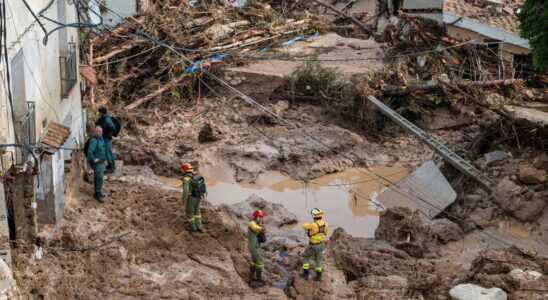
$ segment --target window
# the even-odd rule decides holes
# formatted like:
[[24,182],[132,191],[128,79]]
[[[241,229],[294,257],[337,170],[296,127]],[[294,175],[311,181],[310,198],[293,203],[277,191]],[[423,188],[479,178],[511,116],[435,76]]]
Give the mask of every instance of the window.
[[72,89],[75,85],[77,81],[77,53],[76,48],[74,43],[69,43],[68,51],[66,56],[61,56],[60,59],[61,88],[61,97],[67,99]]

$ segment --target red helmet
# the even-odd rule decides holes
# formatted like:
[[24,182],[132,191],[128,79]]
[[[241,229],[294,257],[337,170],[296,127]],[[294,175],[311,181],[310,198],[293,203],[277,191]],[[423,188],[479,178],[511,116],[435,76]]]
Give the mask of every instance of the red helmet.
[[185,172],[194,171],[194,167],[189,163],[181,163],[181,167]]
[[265,214],[263,214],[265,213],[259,210],[257,210],[253,212],[253,216],[254,218],[259,217],[264,217]]

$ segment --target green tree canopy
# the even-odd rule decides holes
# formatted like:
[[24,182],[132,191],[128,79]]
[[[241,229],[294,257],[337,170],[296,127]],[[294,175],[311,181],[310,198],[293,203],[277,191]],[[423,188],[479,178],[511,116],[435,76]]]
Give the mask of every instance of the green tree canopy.
[[546,70],[548,66],[548,0],[526,0],[518,16],[523,37],[528,38],[533,49],[533,63],[536,68],[542,71]]

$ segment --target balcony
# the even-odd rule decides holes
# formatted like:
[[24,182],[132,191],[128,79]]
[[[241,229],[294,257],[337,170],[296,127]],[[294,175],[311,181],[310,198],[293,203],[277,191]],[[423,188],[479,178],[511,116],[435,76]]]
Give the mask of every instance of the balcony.
[[66,56],[61,56],[60,59],[61,88],[61,98],[67,98],[75,85],[77,81],[77,54],[76,47],[74,43],[69,43],[69,45]]
[[[36,137],[35,133],[36,129],[35,112],[35,103],[28,101],[27,104],[27,111],[25,114],[20,120],[16,121],[16,132],[19,139],[19,144],[34,144],[36,141]],[[21,165],[25,164],[30,153],[28,149],[22,148],[17,148],[16,155],[16,165]]]

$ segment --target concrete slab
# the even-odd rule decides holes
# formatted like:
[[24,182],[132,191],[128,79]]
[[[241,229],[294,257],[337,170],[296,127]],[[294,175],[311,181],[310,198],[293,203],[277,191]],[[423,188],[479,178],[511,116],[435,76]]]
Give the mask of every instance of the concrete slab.
[[[268,98],[276,87],[280,86],[286,78],[290,77],[295,69],[301,64],[306,57],[316,52],[321,53],[318,58],[324,66],[334,67],[339,69],[343,76],[350,76],[354,74],[362,74],[383,67],[381,44],[371,40],[365,40],[341,37],[333,32],[316,37],[296,42],[288,46],[271,50],[272,55],[290,57],[283,60],[260,60],[252,62],[246,66],[228,68],[225,73],[225,78],[243,92],[253,97],[262,98]],[[292,57],[300,59],[297,61],[290,61]]]
[[548,125],[548,113],[539,110],[528,108],[507,105],[503,107],[511,112],[513,116],[519,119],[524,119],[536,124],[545,126]]
[[[419,210],[426,218],[433,219],[443,210],[455,201],[457,195],[433,161],[430,160],[425,162],[417,169],[408,176],[381,192],[377,199],[384,207],[388,208],[398,206],[402,206],[407,207],[414,211]],[[417,199],[419,197],[425,201]]]

